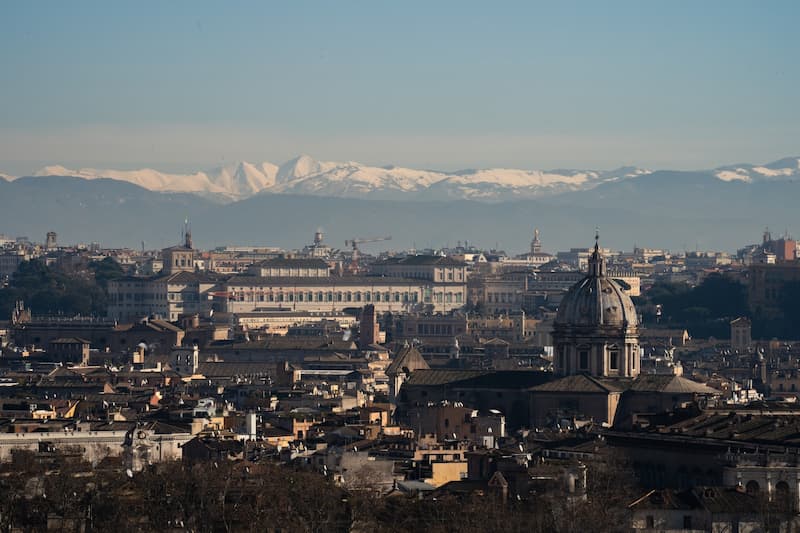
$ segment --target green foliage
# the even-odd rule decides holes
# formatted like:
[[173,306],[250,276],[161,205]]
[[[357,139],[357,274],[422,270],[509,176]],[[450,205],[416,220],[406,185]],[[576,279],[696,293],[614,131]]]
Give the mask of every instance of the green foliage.
[[101,286],[105,288],[107,287],[108,281],[124,277],[126,273],[120,264],[109,256],[100,261],[91,261],[88,266],[94,273],[95,281]]
[[16,301],[23,301],[35,315],[51,314],[76,315],[104,315],[107,307],[107,285],[109,280],[118,278],[124,275],[123,268],[110,257],[103,260],[89,263],[87,268],[68,272],[56,266],[48,266],[40,259],[22,262],[13,276],[8,287],[0,289],[0,316],[9,317]]
[[702,337],[713,336],[723,338],[729,337],[729,321],[734,318],[748,315],[746,287],[739,282],[724,275],[712,274],[696,287],[690,287],[684,284],[664,283],[657,283],[642,297],[638,299],[637,306],[644,315],[645,324],[655,324],[655,305],[661,305],[662,310],[661,324],[670,327],[687,329],[693,336]]

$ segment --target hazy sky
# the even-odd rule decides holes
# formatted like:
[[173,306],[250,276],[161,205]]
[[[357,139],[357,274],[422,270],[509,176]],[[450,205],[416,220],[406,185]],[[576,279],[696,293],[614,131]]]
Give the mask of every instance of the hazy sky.
[[671,1],[597,2],[418,2],[404,1],[110,2],[0,2],[0,171],[21,174],[53,162],[73,166],[127,167],[150,166],[166,170],[191,170],[239,160],[282,162],[302,152],[317,158],[447,169],[496,166],[532,168],[611,168],[628,164],[664,168],[704,168],[743,161],[761,163],[800,153],[800,2]]

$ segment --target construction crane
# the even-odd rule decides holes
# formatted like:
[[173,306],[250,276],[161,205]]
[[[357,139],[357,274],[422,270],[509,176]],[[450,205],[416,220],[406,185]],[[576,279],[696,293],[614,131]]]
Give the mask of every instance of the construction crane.
[[387,236],[383,237],[363,238],[354,238],[345,241],[345,246],[351,246],[352,250],[351,261],[348,268],[351,272],[356,273],[359,271],[359,264],[358,264],[360,252],[358,245],[361,244],[385,241],[391,240],[392,236]]

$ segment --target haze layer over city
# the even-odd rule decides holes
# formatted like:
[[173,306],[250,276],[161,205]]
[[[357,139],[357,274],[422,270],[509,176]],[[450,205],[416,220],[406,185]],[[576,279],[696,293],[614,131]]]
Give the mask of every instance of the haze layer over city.
[[800,44],[797,2],[335,2],[86,2],[0,3],[0,436],[0,531],[534,531],[539,532],[800,531],[800,270],[797,205],[800,191]]

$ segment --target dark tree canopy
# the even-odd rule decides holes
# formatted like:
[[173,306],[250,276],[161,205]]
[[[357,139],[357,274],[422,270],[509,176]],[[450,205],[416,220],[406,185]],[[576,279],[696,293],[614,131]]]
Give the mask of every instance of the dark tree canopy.
[[0,289],[0,316],[7,318],[11,314],[15,301],[22,301],[36,315],[60,314],[69,316],[80,315],[88,316],[105,314],[107,306],[107,285],[109,280],[116,279],[124,275],[124,271],[120,265],[111,258],[106,258],[101,261],[94,261],[82,268],[66,270],[56,265],[48,266],[42,259],[35,259],[21,263],[11,279],[7,287]]
[[713,336],[726,339],[729,335],[729,321],[737,317],[748,315],[747,290],[743,284],[724,275],[712,274],[696,287],[692,287],[682,284],[658,282],[636,302],[644,317],[645,326],[656,322],[655,306],[660,304],[662,311],[661,324],[669,327],[684,328],[697,337]]

